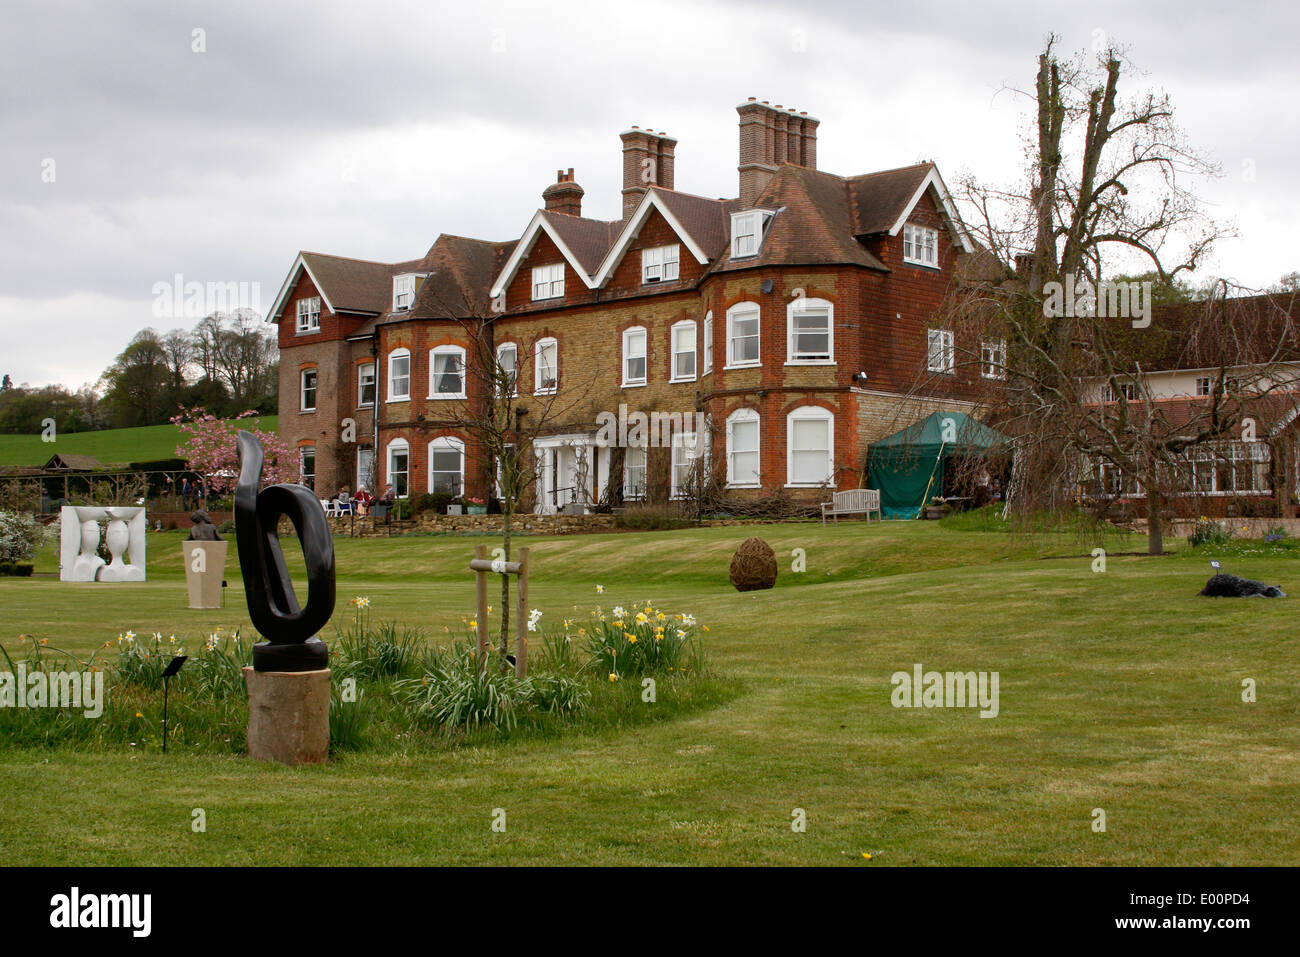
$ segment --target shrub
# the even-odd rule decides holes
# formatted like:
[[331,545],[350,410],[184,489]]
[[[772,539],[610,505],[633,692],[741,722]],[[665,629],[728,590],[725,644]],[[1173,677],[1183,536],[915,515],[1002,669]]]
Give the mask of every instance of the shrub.
[[25,577],[30,577],[33,573],[34,569],[34,565],[30,564],[22,564],[7,562],[2,562],[0,565],[0,576]]
[[1193,547],[1226,545],[1233,537],[1235,532],[1224,523],[1201,516],[1188,536],[1189,544]]
[[415,514],[421,514],[427,512],[436,512],[442,514],[446,513],[448,504],[457,500],[455,496],[447,492],[434,492],[420,495],[412,501],[411,506]]
[[25,513],[9,511],[0,511],[0,562],[17,564],[32,556],[44,541],[44,527],[31,515]]

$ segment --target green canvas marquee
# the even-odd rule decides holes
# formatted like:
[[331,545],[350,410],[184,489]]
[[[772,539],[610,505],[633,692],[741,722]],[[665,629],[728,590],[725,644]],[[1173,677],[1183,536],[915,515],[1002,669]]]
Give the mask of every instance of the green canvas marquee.
[[1001,434],[963,413],[941,411],[871,445],[868,454],[867,487],[880,490],[883,517],[916,519],[927,499],[938,494],[943,487],[945,465],[948,458],[983,454],[996,449],[1009,449],[1009,440]]

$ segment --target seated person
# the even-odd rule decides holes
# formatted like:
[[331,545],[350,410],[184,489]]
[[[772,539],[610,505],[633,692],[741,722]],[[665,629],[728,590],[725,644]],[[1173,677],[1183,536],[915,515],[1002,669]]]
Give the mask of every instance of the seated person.
[[193,524],[186,541],[223,541],[216,527],[212,522],[208,513],[201,509],[196,511],[190,516]]
[[347,487],[343,487],[337,494],[335,498],[335,504],[341,512],[351,513],[352,509],[352,499]]
[[364,486],[359,486],[356,494],[353,499],[357,505],[358,514],[363,515],[368,514],[370,507],[376,499],[368,492]]

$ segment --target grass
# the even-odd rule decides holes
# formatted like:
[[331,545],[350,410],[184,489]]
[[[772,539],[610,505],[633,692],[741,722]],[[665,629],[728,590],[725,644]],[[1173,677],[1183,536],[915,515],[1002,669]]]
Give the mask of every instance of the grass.
[[[55,453],[92,455],[105,465],[158,460],[175,457],[175,450],[181,443],[181,435],[176,425],[166,424],[155,426],[59,434],[55,442],[45,442],[40,435],[18,435],[0,434],[0,466],[42,466]],[[278,419],[275,415],[252,419],[262,429],[274,432]]]
[[[809,523],[522,539],[532,550],[531,602],[549,622],[647,598],[708,624],[710,666],[739,689],[704,710],[681,709],[662,720],[428,750],[393,741],[383,751],[343,753],[329,766],[295,769],[258,765],[240,756],[0,747],[0,800],[22,812],[0,816],[0,842],[13,864],[670,864],[868,864],[980,864],[1297,864],[1300,844],[1292,819],[1300,796],[1300,664],[1290,652],[1294,600],[1208,600],[1195,595],[1211,571],[1203,555],[1182,545],[1164,558],[1139,556],[1144,538],[1115,535],[1105,573],[1092,573],[1091,542],[1047,534],[1024,538],[930,522],[844,523],[832,528]],[[6,646],[19,630],[85,654],[125,629],[194,635],[248,624],[233,560],[226,609],[190,612],[185,606],[178,533],[150,535],[149,583],[106,586],[0,579]],[[352,595],[370,596],[372,614],[438,635],[461,634],[475,595],[467,563],[479,538],[429,537],[336,541],[341,625]],[[1001,716],[984,721],[971,709],[892,709],[890,675],[920,662],[926,669],[999,671]],[[783,565],[775,590],[738,594],[725,580],[729,553],[752,532],[770,541]],[[1225,556],[1224,569],[1300,592],[1300,565],[1291,552]],[[190,832],[191,810],[206,809],[207,833]],[[1242,679],[1256,681],[1258,701],[1241,702]],[[1107,810],[1107,833],[1090,830],[1096,807]],[[795,807],[807,811],[806,834],[789,827]],[[509,815],[505,834],[490,829],[495,807]],[[806,551],[807,571],[789,572],[796,548]],[[38,572],[52,570],[49,551],[38,557]]]

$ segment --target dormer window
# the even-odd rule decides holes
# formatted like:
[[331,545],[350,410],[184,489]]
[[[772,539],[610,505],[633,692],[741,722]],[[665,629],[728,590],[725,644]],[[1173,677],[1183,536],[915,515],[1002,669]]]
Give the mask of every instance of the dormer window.
[[905,263],[934,267],[938,267],[937,244],[938,231],[934,229],[905,223],[903,234],[903,258]]
[[771,211],[761,210],[749,210],[732,214],[732,231],[731,258],[741,258],[757,255],[761,245],[763,228],[772,215]]
[[679,278],[679,244],[664,246],[642,250],[643,284],[672,281]]
[[534,267],[532,271],[532,297],[533,301],[564,297],[564,267],[563,262],[545,266]]
[[415,284],[416,278],[414,274],[407,274],[394,277],[393,284],[393,311],[398,312],[409,310],[413,306],[415,295]]

